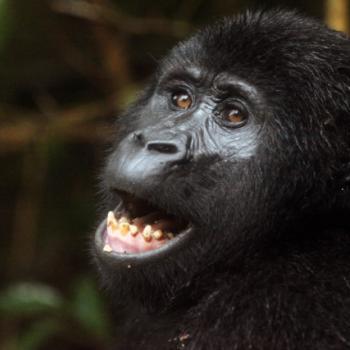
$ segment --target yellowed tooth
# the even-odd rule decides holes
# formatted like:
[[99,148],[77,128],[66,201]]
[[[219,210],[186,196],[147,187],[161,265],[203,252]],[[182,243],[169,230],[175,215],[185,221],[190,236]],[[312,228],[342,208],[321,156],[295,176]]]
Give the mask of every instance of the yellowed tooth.
[[113,237],[117,237],[119,233],[119,231],[117,229],[113,230],[112,227],[108,226],[110,227],[107,227],[107,231],[109,236]]
[[117,227],[117,225],[118,225],[115,217],[113,211],[109,211],[108,213],[107,220],[107,227],[111,227],[114,231]]
[[142,233],[144,240],[148,242],[152,239],[152,229],[151,225],[146,225]]
[[129,230],[132,236],[136,236],[138,232],[138,229],[136,225],[130,225]]
[[109,244],[105,244],[104,249],[103,247],[103,251],[108,252],[112,252],[112,250],[113,250]]
[[125,222],[118,224],[118,229],[121,234],[125,235],[129,232],[130,226],[130,224],[126,222]]
[[121,217],[118,221],[119,224],[128,223],[129,224],[130,223],[128,219],[129,218],[124,217]]
[[152,235],[156,240],[160,240],[163,236],[163,234],[162,230],[157,230],[153,232]]
[[174,234],[170,232],[166,234],[168,239],[173,239],[174,238]]

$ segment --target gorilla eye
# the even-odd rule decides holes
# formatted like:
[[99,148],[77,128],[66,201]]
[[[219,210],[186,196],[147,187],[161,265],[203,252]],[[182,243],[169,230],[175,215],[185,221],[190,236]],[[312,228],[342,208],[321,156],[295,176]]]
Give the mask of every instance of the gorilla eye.
[[226,111],[223,112],[223,116],[225,120],[234,126],[239,126],[246,122],[247,116],[246,112],[240,109],[241,108],[233,107],[235,108],[231,108]]
[[171,97],[171,100],[174,106],[178,107],[177,108],[186,110],[190,108],[192,104],[192,100],[189,94],[185,92],[175,92],[177,93],[173,93]]

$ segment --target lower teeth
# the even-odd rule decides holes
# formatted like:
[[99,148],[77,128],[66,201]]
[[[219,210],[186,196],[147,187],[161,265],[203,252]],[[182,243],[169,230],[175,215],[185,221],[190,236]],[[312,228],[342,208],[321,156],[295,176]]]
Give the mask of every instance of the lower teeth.
[[108,252],[112,252],[113,250],[109,244],[105,244],[104,249],[103,247],[103,251]]

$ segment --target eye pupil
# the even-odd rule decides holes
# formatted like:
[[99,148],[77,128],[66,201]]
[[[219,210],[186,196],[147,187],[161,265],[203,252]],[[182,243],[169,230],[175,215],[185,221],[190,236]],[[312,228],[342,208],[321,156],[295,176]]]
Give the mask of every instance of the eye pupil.
[[177,107],[181,109],[187,109],[191,106],[192,102],[192,100],[190,96],[186,93],[174,93],[172,97],[173,104]]

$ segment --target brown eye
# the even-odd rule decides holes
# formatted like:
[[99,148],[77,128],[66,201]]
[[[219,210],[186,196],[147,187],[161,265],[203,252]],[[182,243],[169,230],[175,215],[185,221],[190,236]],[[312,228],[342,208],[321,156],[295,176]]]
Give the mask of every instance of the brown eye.
[[246,115],[240,110],[236,108],[234,108],[226,112],[224,116],[227,121],[233,124],[242,124],[246,119]]
[[185,110],[190,108],[192,104],[192,100],[188,93],[174,93],[171,98],[172,99],[172,103],[178,108],[182,109],[186,109]]

